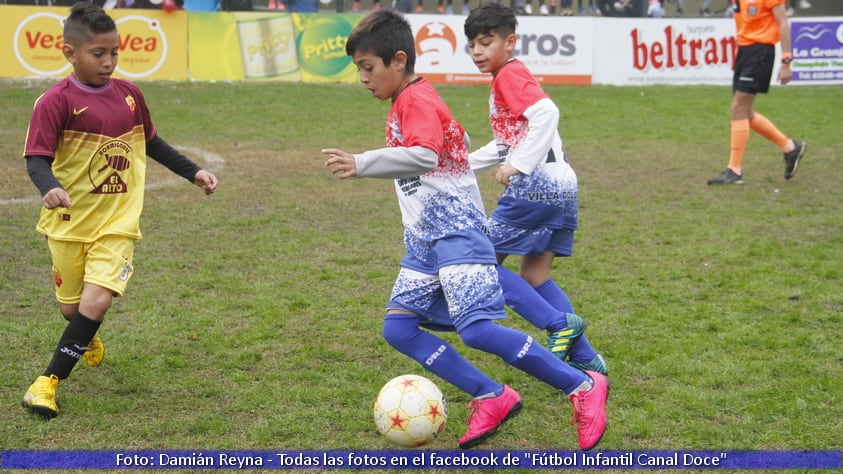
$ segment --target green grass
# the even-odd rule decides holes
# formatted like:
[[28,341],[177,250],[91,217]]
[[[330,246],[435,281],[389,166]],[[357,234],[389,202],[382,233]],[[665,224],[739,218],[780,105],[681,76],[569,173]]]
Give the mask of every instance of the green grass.
[[[399,216],[391,182],[380,180],[338,181],[324,167],[320,148],[337,146],[353,152],[383,146],[383,123],[388,104],[371,99],[360,85],[185,83],[141,83],[159,131],[171,144],[218,153],[222,164],[195,153],[190,156],[217,173],[222,186],[211,198],[152,163],[135,273],[125,297],[116,301],[102,329],[107,358],[98,369],[80,365],[59,388],[60,416],[47,422],[18,407],[25,389],[46,365],[64,325],[54,304],[47,248],[34,229],[39,203],[20,156],[32,103],[49,83],[5,80],[0,88],[0,153],[0,297],[4,303],[0,328],[7,345],[0,358],[1,447],[28,449],[390,449],[374,429],[371,401],[382,384],[397,374],[424,371],[412,361],[392,350],[379,336],[383,312],[403,249]],[[843,444],[843,346],[840,342],[843,307],[843,162],[843,136],[833,111],[843,110],[841,87],[780,87],[757,100],[757,109],[810,147],[795,179],[784,181],[780,151],[754,134],[744,161],[745,186],[707,187],[705,181],[726,166],[728,149],[730,91],[724,87],[548,87],[563,111],[561,130],[580,181],[581,225],[573,258],[557,260],[554,273],[589,323],[588,338],[606,355],[611,373],[610,423],[601,450],[839,450]],[[565,397],[489,355],[464,348],[453,335],[445,336],[483,369],[523,393],[525,410],[482,447],[489,449],[576,449],[576,437]],[[490,139],[485,86],[440,86],[439,91],[479,146]],[[453,449],[465,426],[468,396],[438,380],[449,402],[450,422],[433,449]],[[490,210],[499,189],[485,173],[480,182]],[[505,324],[545,337],[513,314]]]

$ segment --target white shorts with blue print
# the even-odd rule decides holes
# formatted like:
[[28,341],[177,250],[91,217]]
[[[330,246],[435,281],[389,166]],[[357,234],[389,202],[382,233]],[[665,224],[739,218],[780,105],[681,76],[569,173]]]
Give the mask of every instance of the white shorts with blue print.
[[495,266],[487,264],[458,264],[442,267],[437,274],[428,274],[402,267],[396,280],[387,309],[409,311],[418,315],[421,319],[421,325],[436,330],[455,330],[459,332],[473,322],[480,320],[497,320],[506,318],[503,294]]

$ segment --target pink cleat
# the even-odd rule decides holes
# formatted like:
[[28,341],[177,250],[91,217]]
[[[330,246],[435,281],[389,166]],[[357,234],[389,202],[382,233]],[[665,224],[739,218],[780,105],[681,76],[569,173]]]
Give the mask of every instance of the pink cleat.
[[481,443],[493,434],[502,423],[517,413],[522,408],[522,400],[518,393],[505,384],[501,395],[492,398],[474,399],[468,404],[471,412],[467,421],[468,429],[464,435],[459,441],[459,448],[468,449]]
[[601,439],[605,431],[607,423],[607,412],[606,408],[609,388],[607,378],[603,375],[596,372],[584,371],[593,380],[593,387],[588,391],[582,391],[569,397],[573,405],[573,416],[571,424],[576,422],[579,446],[582,450],[589,450],[595,447]]

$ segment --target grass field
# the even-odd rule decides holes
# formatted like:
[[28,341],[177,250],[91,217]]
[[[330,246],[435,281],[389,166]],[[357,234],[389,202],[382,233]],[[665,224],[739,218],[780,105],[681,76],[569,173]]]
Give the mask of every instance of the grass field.
[[[0,360],[0,447],[30,449],[391,449],[375,431],[371,413],[373,397],[384,382],[401,373],[424,373],[414,362],[389,348],[380,336],[381,319],[403,249],[399,215],[391,181],[381,180],[338,181],[324,167],[320,148],[337,146],[353,152],[383,146],[383,123],[388,104],[371,99],[360,85],[141,83],[161,136],[219,175],[221,188],[211,197],[154,164],[150,165],[143,231],[127,296],[115,302],[101,331],[107,354],[101,367],[79,366],[59,388],[60,416],[47,422],[18,406],[25,389],[45,367],[64,326],[53,301],[48,251],[34,227],[40,205],[20,155],[33,100],[50,84],[43,82],[4,81],[0,90],[0,256],[0,297],[5,304],[0,327],[8,346]],[[688,449],[699,450],[839,450],[843,444],[843,346],[840,341],[843,306],[843,136],[840,132],[841,87],[777,87],[756,106],[786,132],[810,143],[805,160],[793,180],[783,181],[781,153],[755,134],[746,152],[743,186],[711,187],[705,185],[727,162],[730,91],[724,87],[548,87],[563,112],[561,130],[580,181],[581,225],[573,258],[556,261],[554,275],[589,322],[588,337],[607,357],[613,387],[609,408],[610,426],[600,446],[602,450]],[[482,448],[576,450],[576,436],[565,397],[489,355],[464,348],[452,335],[445,336],[482,368],[522,393],[526,408]],[[439,91],[479,146],[490,139],[485,86],[440,86]],[[449,424],[432,449],[454,450],[468,414],[466,395],[438,379],[449,403]],[[484,173],[480,184],[490,210],[500,189]],[[513,315],[505,322],[544,340],[544,335]]]

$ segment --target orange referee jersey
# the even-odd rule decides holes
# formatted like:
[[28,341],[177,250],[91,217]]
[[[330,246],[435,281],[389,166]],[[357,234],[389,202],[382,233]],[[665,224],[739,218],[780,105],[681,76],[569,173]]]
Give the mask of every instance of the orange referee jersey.
[[787,0],[731,0],[736,12],[734,16],[736,24],[738,46],[747,46],[753,44],[767,44],[774,45],[780,41],[780,29],[772,10],[777,5],[784,4]]

